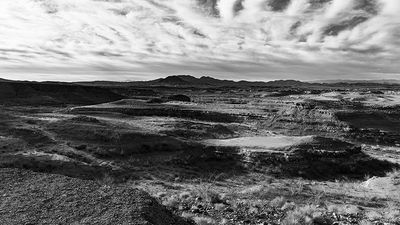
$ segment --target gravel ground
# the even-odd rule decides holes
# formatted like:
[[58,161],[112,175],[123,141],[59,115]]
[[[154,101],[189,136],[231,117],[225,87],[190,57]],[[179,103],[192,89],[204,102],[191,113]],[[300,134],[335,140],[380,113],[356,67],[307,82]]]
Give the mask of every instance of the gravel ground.
[[145,192],[136,189],[124,187],[111,187],[107,185],[100,185],[94,181],[82,180],[59,175],[38,173],[17,169],[0,169],[0,224],[115,224],[156,225],[185,225],[190,223],[178,218],[158,203]]

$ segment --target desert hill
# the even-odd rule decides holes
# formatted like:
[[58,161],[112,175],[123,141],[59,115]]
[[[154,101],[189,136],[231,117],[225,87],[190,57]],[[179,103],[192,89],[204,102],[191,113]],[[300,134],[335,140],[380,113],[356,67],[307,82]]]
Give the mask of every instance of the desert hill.
[[50,83],[28,82],[8,81],[6,82],[0,81],[0,104],[17,104],[36,105],[34,104],[47,105],[80,104],[95,104],[105,102],[118,100],[123,97],[107,89],[99,87],[90,87],[66,83]]
[[0,223],[5,224],[123,224],[148,225],[187,225],[191,224],[175,216],[146,193],[142,191],[126,187],[118,187],[106,185],[102,185],[94,181],[76,179],[60,175],[37,173],[25,170],[13,169],[0,169],[0,202],[2,202],[0,209]]

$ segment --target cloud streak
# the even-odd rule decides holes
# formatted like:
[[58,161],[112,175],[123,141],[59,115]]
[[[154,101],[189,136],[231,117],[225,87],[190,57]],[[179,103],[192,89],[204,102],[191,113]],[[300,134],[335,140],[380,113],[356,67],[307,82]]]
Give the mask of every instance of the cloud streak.
[[[328,79],[338,76],[342,78],[377,78],[377,74],[392,74],[400,74],[400,67],[392,62],[400,61],[400,1],[395,0],[211,0],[1,0],[0,5],[0,74],[28,74],[33,67],[35,71],[56,75],[47,79],[57,79],[58,70],[75,74],[79,71],[86,74],[99,74],[99,79],[126,79],[131,73],[133,80],[137,76],[150,79],[164,71],[168,73],[183,73],[231,76],[243,79],[255,79],[266,80],[278,77],[297,79]],[[314,68],[326,68],[320,71]],[[75,75],[71,79],[77,79]]]

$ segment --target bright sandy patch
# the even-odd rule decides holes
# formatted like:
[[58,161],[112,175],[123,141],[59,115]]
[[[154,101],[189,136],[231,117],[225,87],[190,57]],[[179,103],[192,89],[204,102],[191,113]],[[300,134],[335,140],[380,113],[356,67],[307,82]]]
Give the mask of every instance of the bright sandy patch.
[[215,139],[207,140],[206,143],[217,146],[226,146],[246,148],[261,149],[266,149],[264,150],[282,148],[305,143],[313,141],[313,136],[293,136],[275,135],[272,136],[265,136],[245,137],[229,139]]

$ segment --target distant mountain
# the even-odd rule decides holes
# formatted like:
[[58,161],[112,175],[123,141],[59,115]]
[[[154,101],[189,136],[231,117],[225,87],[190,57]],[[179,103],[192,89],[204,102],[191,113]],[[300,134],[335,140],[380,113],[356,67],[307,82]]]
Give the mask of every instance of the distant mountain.
[[322,86],[329,87],[333,85],[336,86],[352,86],[356,85],[365,86],[378,85],[376,86],[385,85],[400,85],[400,80],[394,79],[363,80],[340,80],[342,79],[328,80],[300,81],[296,80],[277,80],[265,82],[263,81],[250,81],[242,80],[238,81],[217,79],[209,76],[203,76],[199,78],[189,75],[174,75],[147,81],[128,81],[124,82],[112,81],[98,81],[76,82],[69,83],[48,81],[44,82],[26,81],[14,81],[0,78],[0,82],[9,82],[30,83],[53,84],[76,85],[90,86],[107,87],[143,87],[154,86],[177,87],[318,87]]
[[185,85],[183,86],[187,85],[200,84],[199,79],[196,78],[192,76],[186,75],[178,75],[174,76],[169,76],[165,78],[162,78],[151,81],[147,81],[155,84],[168,85],[178,86]]
[[[280,86],[278,87],[289,86],[303,86],[308,84],[303,82],[294,80],[281,80],[266,82],[260,82],[262,81],[255,82],[242,80],[240,81],[226,80],[222,80],[207,76],[203,76],[199,78],[194,77],[189,75],[175,75],[173,76],[169,76],[165,78],[162,78],[150,81],[138,82],[136,84],[146,85],[169,86],[180,86],[207,87],[205,86],[214,87],[237,87],[260,86],[269,86],[273,87]],[[136,83],[132,82],[131,84]]]
[[106,86],[110,87],[115,86],[156,86],[179,87],[292,87],[307,86],[311,84],[295,80],[278,80],[266,82],[260,81],[247,81],[243,80],[239,81],[217,79],[209,76],[203,76],[199,78],[189,75],[173,75],[168,77],[147,81],[118,82],[106,81],[80,82],[75,83],[78,84],[88,86]]
[[280,87],[285,86],[307,86],[311,83],[302,82],[297,80],[274,80],[276,81],[265,82],[266,86],[276,86]]
[[331,84],[339,83],[354,84],[358,84],[362,83],[367,84],[400,84],[400,80],[394,79],[386,79],[368,80],[346,80],[339,79],[335,80],[323,80],[311,81],[316,83]]
[[175,75],[173,76],[169,76],[165,78],[155,79],[157,80],[149,81],[145,82],[145,83],[153,85],[158,85],[165,86],[163,85],[182,86],[230,86],[235,84],[236,82],[235,81],[227,80],[221,80],[206,76],[205,76],[198,78],[188,75]]

